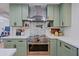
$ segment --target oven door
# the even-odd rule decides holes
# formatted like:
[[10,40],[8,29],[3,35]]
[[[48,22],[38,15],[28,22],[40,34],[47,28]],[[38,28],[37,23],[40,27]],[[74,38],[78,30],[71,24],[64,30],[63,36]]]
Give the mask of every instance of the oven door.
[[30,44],[29,45],[29,51],[48,51],[48,44],[32,44],[34,45]]
[[48,50],[48,44],[29,44],[29,50],[28,55],[33,55],[31,56],[36,55],[34,56],[39,55],[49,55]]

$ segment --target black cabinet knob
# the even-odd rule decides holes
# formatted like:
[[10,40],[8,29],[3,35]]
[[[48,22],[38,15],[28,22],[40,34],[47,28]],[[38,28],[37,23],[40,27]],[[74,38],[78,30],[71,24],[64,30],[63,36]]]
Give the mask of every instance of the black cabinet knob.
[[62,20],[62,26],[64,26],[64,22]]
[[12,41],[8,41],[6,42],[10,42]]
[[14,26],[18,25],[16,24],[18,23],[14,22]]
[[16,48],[16,44],[15,43],[14,48]]

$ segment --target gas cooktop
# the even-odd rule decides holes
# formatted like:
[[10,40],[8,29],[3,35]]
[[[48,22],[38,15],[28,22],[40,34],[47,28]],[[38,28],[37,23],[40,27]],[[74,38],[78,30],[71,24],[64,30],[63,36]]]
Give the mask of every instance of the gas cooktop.
[[48,43],[48,38],[44,35],[34,35],[36,36],[31,36],[28,38],[28,42],[33,43]]

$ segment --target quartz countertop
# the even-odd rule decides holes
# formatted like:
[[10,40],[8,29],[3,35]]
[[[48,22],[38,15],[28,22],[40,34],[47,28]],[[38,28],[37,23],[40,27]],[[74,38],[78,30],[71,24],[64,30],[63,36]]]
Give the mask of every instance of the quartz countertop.
[[16,53],[16,49],[14,48],[0,48],[0,56],[12,56]]

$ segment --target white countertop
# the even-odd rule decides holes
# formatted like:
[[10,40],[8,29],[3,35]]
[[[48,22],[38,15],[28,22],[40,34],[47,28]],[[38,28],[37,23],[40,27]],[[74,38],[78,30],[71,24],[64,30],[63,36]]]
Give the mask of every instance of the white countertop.
[[[61,36],[60,37],[49,35],[50,36],[46,36],[51,39],[55,39],[55,38],[65,42],[75,47],[79,48],[79,36],[78,39],[75,39],[75,37],[71,37]],[[25,39],[30,37],[28,36],[24,37],[26,36],[9,36],[7,37],[1,37],[4,39],[16,38],[20,38]],[[77,38],[77,37],[76,36],[76,38]]]
[[10,38],[14,39],[16,38],[19,39],[20,38],[25,39],[29,37],[27,36],[9,36],[5,37],[0,37],[3,39],[12,39]]
[[11,56],[15,54],[16,53],[16,49],[12,48],[0,48],[0,56]]

